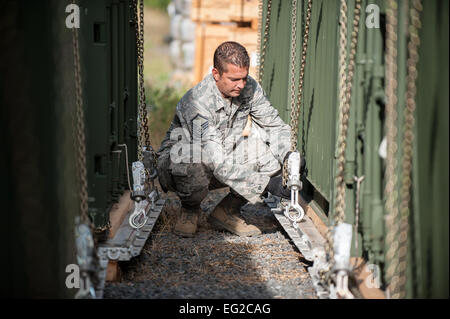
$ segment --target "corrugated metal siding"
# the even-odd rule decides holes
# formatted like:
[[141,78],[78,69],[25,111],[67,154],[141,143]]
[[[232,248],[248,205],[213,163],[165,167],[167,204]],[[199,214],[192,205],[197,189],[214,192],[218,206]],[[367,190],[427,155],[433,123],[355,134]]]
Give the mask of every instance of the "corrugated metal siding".
[[[307,63],[305,71],[304,94],[299,123],[299,145],[306,157],[308,164],[308,179],[322,194],[327,200],[331,199],[333,172],[334,135],[336,124],[336,118],[328,115],[336,113],[336,82],[337,48],[336,41],[339,3],[323,1],[313,1],[310,35],[307,56]],[[271,101],[287,124],[290,120],[290,105],[291,51],[291,1],[272,1],[272,11],[268,46],[263,81],[263,86]],[[305,13],[307,1],[298,1],[296,66],[295,73],[295,79],[296,97],[298,88],[299,67],[301,55]]]
[[[272,10],[270,24],[270,31],[267,44],[268,45],[263,77],[262,81],[264,89],[268,95],[272,103],[278,110],[283,119],[287,120],[289,107],[289,96],[284,88],[289,87],[289,69],[290,59],[289,55],[290,49],[290,19],[285,18],[290,16],[290,2],[280,0],[272,1]],[[266,10],[263,14],[265,18]]]
[[86,132],[89,208],[89,212],[97,227],[105,227],[109,221],[109,212],[112,206],[128,187],[124,148],[116,145],[127,143],[129,164],[137,159],[137,136],[136,132],[137,102],[136,94],[137,90],[137,76],[135,34],[134,24],[128,22],[134,18],[130,0],[106,0],[95,2],[85,0],[80,2],[81,28],[80,45],[82,52],[81,58],[83,67],[82,72],[86,114]]
[[417,91],[416,129],[413,186],[414,199],[411,244],[414,249],[410,260],[410,273],[413,278],[417,278],[411,288],[413,296],[448,298],[449,292],[449,178],[449,44],[448,40],[449,24],[448,18],[449,6],[448,1],[423,1],[422,28],[420,32],[421,46],[419,52]]
[[[311,183],[329,202],[332,198],[333,182],[333,165],[335,132],[337,120],[332,114],[336,114],[336,94],[337,84],[336,80],[337,56],[337,49],[338,3],[325,1],[313,1],[310,34],[307,55],[307,65],[305,70],[304,87],[305,87],[303,100],[301,105],[300,132],[300,144],[302,148],[302,153],[306,155],[308,166],[308,179]],[[305,6],[307,1],[303,1]]]
[[[410,221],[410,237],[408,263],[408,297],[448,297],[448,107],[448,1],[423,1],[420,58],[418,66],[416,129],[413,181],[413,204]],[[384,276],[385,248],[384,163],[378,152],[384,134],[384,14],[385,10],[384,1],[362,0],[355,74],[353,84],[349,128],[347,142],[345,179],[347,183],[346,202],[346,222],[355,223],[355,189],[354,176],[365,176],[360,195],[360,219],[358,237],[358,250],[353,246],[352,256],[367,256],[368,262],[380,265]],[[308,172],[307,179],[312,185],[328,202],[330,208],[329,219],[333,218],[336,137],[338,133],[338,62],[339,2],[314,0],[313,4],[301,114],[299,122],[299,150],[306,155]],[[267,63],[263,84],[272,102],[287,123],[290,119],[290,59],[291,11],[289,1],[273,1],[269,46],[266,55]],[[399,1],[398,60],[398,146],[402,144],[404,121],[402,112],[405,104],[407,44],[406,34],[408,17],[407,1]],[[298,1],[296,87],[299,76],[304,17],[307,0]],[[367,28],[365,24],[366,14],[365,10],[368,4],[376,4],[380,9],[380,28]],[[348,42],[353,18],[354,0],[348,2]],[[401,153],[399,149],[398,156],[399,164]]]

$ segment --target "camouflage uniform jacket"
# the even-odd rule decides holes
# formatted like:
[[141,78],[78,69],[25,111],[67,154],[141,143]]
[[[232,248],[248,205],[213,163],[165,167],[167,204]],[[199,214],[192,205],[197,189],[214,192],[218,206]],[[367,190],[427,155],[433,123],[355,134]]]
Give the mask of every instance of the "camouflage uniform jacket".
[[[158,152],[158,156],[165,152],[170,152],[171,161],[170,165],[172,169],[177,169],[177,164],[184,163],[201,162],[211,171],[216,179],[230,187],[252,203],[257,202],[268,183],[270,177],[279,172],[284,158],[290,147],[290,127],[280,118],[277,110],[273,108],[260,85],[249,75],[246,85],[238,97],[228,99],[224,98],[218,89],[211,73],[198,84],[187,92],[177,104],[175,116]],[[247,137],[243,137],[242,132],[247,122],[248,114],[252,118],[251,134]]]

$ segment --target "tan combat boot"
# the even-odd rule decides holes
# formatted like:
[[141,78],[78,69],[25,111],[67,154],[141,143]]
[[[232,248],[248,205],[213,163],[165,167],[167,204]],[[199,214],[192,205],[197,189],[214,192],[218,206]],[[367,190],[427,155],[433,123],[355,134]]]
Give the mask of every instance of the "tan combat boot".
[[195,234],[197,229],[197,225],[200,213],[200,208],[194,209],[189,209],[182,207],[181,210],[181,215],[174,228],[174,233],[180,236],[185,237],[193,237]]
[[253,236],[261,234],[261,232],[256,226],[247,224],[240,214],[240,210],[242,202],[231,194],[229,194],[220,202],[214,210],[208,217],[208,222],[212,225],[220,229],[226,230],[239,236]]

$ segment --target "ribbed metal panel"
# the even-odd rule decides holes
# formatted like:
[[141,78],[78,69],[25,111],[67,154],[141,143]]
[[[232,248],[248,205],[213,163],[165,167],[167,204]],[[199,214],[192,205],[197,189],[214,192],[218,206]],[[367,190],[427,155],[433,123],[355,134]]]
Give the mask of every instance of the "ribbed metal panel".
[[[335,117],[337,104],[336,94],[337,86],[336,76],[337,68],[337,49],[338,3],[326,1],[314,1],[312,9],[310,34],[307,55],[307,64],[305,72],[304,85],[305,89],[301,109],[301,114],[299,131],[301,150],[305,157],[308,164],[308,179],[311,183],[327,200],[331,202],[333,186],[333,166],[335,133],[337,122]],[[302,42],[298,41],[300,48]],[[303,1],[305,6],[307,1]]]
[[[448,297],[448,147],[448,1],[423,1],[422,19],[420,57],[418,67],[416,124],[414,145],[412,203],[410,222],[407,289],[409,297]],[[354,224],[356,216],[355,205],[356,191],[355,176],[365,176],[360,191],[360,207],[357,237],[358,250],[354,241],[352,249],[352,256],[366,256],[368,262],[380,265],[384,276],[386,230],[385,226],[384,161],[378,153],[384,134],[384,85],[385,67],[384,63],[385,1],[363,1],[361,3],[361,13],[347,144],[345,173],[346,189],[346,221]],[[304,82],[304,92],[299,123],[299,149],[306,157],[308,173],[306,178],[316,191],[312,195],[315,200],[318,193],[327,201],[327,205],[321,205],[331,222],[333,215],[334,179],[336,168],[336,152],[338,128],[338,71],[339,1],[313,0],[310,33]],[[290,73],[291,1],[272,1],[272,14],[263,85],[271,101],[286,122],[290,121]],[[398,146],[402,143],[404,125],[403,110],[405,104],[407,45],[408,2],[399,0],[398,33]],[[297,88],[300,68],[303,27],[307,0],[298,1],[296,84]],[[369,28],[365,26],[366,8],[370,4],[376,4],[380,10],[380,28]],[[354,1],[348,1],[348,43],[351,35]],[[400,180],[401,164],[397,169]],[[401,153],[399,149],[398,160],[400,164]]]
[[410,289],[412,296],[440,298],[449,296],[449,149],[449,45],[448,41],[449,23],[448,17],[449,7],[448,1],[422,1],[423,5],[422,22],[422,28],[420,33],[421,45],[419,52],[417,91],[416,129],[413,183],[414,204],[411,229],[412,248],[410,262],[410,274],[413,279]]
[[104,0],[95,2],[82,0],[80,4],[82,44],[81,42],[86,119],[88,185],[89,199],[89,211],[97,227],[105,227],[109,220],[109,212],[113,203],[118,201],[124,190],[128,188],[127,181],[125,158],[125,148],[116,145],[127,143],[129,164],[137,159],[137,149],[136,118],[137,114],[136,101],[137,84],[135,35],[134,24],[130,23],[133,18],[133,11],[130,0]]

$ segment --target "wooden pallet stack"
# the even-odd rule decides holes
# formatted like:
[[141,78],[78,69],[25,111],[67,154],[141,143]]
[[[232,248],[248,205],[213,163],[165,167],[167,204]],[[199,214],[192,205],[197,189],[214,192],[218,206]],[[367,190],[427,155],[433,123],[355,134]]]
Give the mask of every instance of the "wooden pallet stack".
[[258,0],[231,0],[227,1],[215,0],[192,0],[191,15],[191,20],[196,23],[194,75],[194,85],[202,80],[206,75],[210,73],[213,66],[213,54],[218,45],[226,41],[236,41],[246,47],[250,57],[250,68],[249,72],[251,76],[256,77],[257,67],[257,54],[258,50],[257,46],[258,28]]

